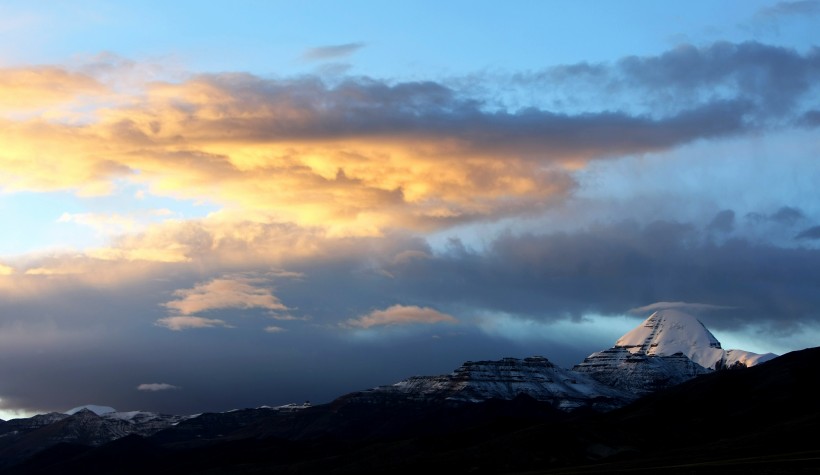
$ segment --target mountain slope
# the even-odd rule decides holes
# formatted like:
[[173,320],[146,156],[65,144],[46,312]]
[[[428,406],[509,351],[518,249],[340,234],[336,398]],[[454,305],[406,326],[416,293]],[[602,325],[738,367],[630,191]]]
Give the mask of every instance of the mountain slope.
[[[330,403],[312,407],[307,404],[257,408],[184,417],[137,411],[119,412],[105,406],[84,406],[62,414],[55,413],[0,423],[0,469],[28,458],[31,473],[46,473],[44,467],[54,465],[63,470],[95,466],[114,454],[131,452],[146,459],[164,459],[184,473],[210,467],[210,463],[190,463],[185,457],[218,458],[217,464],[232,466],[236,451],[254,457],[262,466],[282,468],[283,460],[295,461],[309,473],[331,470],[338,464],[362,471],[361,459],[391,471],[402,471],[408,464],[387,460],[375,443],[402,461],[439,457],[451,471],[458,471],[468,445],[474,459],[484,459],[482,467],[527,468],[537,460],[550,460],[549,467],[557,464],[574,465],[618,457],[646,456],[644,445],[661,454],[712,439],[719,432],[715,417],[703,417],[700,403],[692,408],[672,408],[669,416],[622,410],[611,414],[634,414],[621,421],[593,416],[601,411],[613,411],[648,393],[675,394],[667,389],[704,380],[725,382],[754,373],[759,363],[774,356],[735,350],[724,351],[715,337],[695,317],[676,310],[663,310],[655,313],[640,325],[617,340],[615,347],[592,354],[571,370],[559,368],[543,357],[467,362],[448,375],[416,376],[392,384],[341,396]],[[724,398],[708,407],[733,412],[732,398],[756,398],[754,393],[730,392],[713,396]],[[520,440],[516,431],[534,430],[539,422],[548,423],[549,433],[540,432],[534,440]],[[508,453],[523,453],[521,461],[498,461],[498,447],[506,447]],[[673,448],[656,445],[657,439],[674,442]],[[532,441],[549,441],[552,447],[536,447]],[[686,425],[695,420],[705,436]],[[426,446],[432,439],[442,447],[433,449]],[[744,368],[740,371],[715,371],[724,368]],[[686,396],[674,405],[687,405]],[[484,448],[485,439],[497,444]],[[686,413],[686,421],[674,419]]]
[[537,400],[549,402],[558,409],[570,411],[585,407],[606,410],[621,406],[634,398],[631,394],[607,386],[587,376],[556,366],[543,357],[531,357],[526,359],[506,358],[495,361],[466,362],[449,375],[412,377],[389,386],[381,386],[362,394],[369,394],[375,397],[387,393],[403,395],[411,399],[426,400],[444,400],[454,402],[475,402],[497,399],[510,400],[523,393]]
[[646,397],[620,409],[606,413],[564,413],[523,395],[512,401],[491,401],[453,406],[433,405],[438,412],[408,411],[407,400],[392,411],[388,405],[358,413],[345,410],[349,405],[325,405],[306,410],[301,415],[336,414],[336,422],[357,417],[360,426],[380,427],[393,418],[417,419],[416,423],[384,435],[349,438],[317,435],[313,438],[294,440],[255,436],[180,448],[129,438],[94,449],[56,447],[31,459],[12,474],[130,473],[185,474],[277,474],[476,473],[480,474],[524,472],[537,474],[624,473],[673,473],[770,474],[817,473],[820,451],[814,436],[820,420],[820,408],[815,401],[814,381],[820,378],[820,348],[791,353],[755,367],[734,371],[717,371]]
[[600,442],[628,453],[631,460],[624,462],[613,462],[605,468],[595,466],[594,471],[617,471],[627,467],[632,471],[647,470],[653,466],[668,466],[665,472],[682,473],[810,473],[820,467],[820,447],[815,436],[820,423],[820,407],[816,402],[815,382],[820,375],[820,347],[789,353],[767,362],[739,371],[719,371],[645,397],[626,407],[600,416],[601,424],[596,429],[607,436]]

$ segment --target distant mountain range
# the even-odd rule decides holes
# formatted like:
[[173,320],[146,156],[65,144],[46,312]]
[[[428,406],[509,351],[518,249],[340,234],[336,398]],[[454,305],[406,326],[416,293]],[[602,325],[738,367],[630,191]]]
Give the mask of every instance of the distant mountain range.
[[[792,430],[820,422],[814,402],[809,405],[808,384],[820,373],[820,348],[777,357],[721,348],[719,341],[694,317],[673,309],[654,313],[640,325],[617,340],[615,347],[592,354],[572,369],[559,368],[543,357],[467,362],[449,375],[409,378],[397,383],[344,395],[330,403],[316,406],[295,404],[189,416],[165,415],[139,411],[119,412],[105,406],[85,406],[68,411],[0,422],[0,471],[7,473],[410,473],[433,470],[424,461],[434,461],[451,472],[492,473],[521,470],[544,470],[591,465],[591,472],[573,471],[561,473],[593,473],[600,467],[641,467],[655,459],[664,464],[689,460],[689,453],[707,467],[731,457],[769,455],[795,469],[806,456],[817,462],[818,447],[795,440],[795,450],[806,450],[805,457],[787,455]],[[766,439],[770,444],[745,454],[745,447],[758,447]],[[744,434],[761,438],[749,442]]]

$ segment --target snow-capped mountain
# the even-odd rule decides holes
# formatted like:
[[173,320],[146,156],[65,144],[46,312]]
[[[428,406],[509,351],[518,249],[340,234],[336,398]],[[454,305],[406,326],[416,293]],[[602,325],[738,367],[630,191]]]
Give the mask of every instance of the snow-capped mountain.
[[665,356],[682,353],[698,364],[705,368],[713,369],[716,363],[724,358],[725,352],[722,348],[720,343],[708,329],[695,317],[687,313],[674,309],[667,309],[655,312],[639,325],[619,338],[615,343],[615,347],[626,348],[631,354],[643,354],[653,356]]
[[[438,410],[443,407],[468,411],[492,399],[512,401],[531,398],[549,404],[556,415],[586,409],[605,411],[623,406],[643,395],[684,382],[697,376],[728,368],[753,366],[776,357],[770,353],[761,355],[741,350],[725,350],[711,332],[695,317],[679,310],[669,309],[654,313],[641,324],[618,339],[614,347],[591,354],[571,370],[558,367],[543,357],[509,358],[493,361],[468,361],[449,374],[434,376],[414,376],[395,383],[345,395],[328,404],[313,407],[308,403],[182,416],[139,411],[120,412],[111,407],[94,405],[81,406],[62,413],[41,414],[30,418],[0,421],[0,468],[56,444],[65,443],[97,447],[130,435],[141,436],[159,444],[217,441],[226,437],[243,438],[264,436],[297,438],[326,433],[335,426],[342,433],[372,430],[390,430],[413,421],[413,411]],[[374,410],[388,418],[382,429],[366,428]]]
[[615,347],[623,347],[633,354],[668,356],[678,353],[682,353],[698,364],[708,369],[726,367],[739,363],[745,366],[752,366],[769,360],[777,356],[771,353],[758,354],[742,350],[724,350],[720,343],[708,329],[694,316],[676,309],[666,309],[654,312],[642,323],[616,341]]
[[405,395],[408,399],[427,400],[438,400],[454,402],[479,402],[494,398],[510,400],[523,393],[537,400],[549,402],[558,409],[570,411],[583,407],[605,410],[620,406],[634,398],[631,394],[605,385],[586,375],[558,367],[543,357],[530,357],[525,359],[507,358],[495,361],[468,361],[448,375],[432,376],[415,376],[391,385],[378,387],[366,393],[375,396],[380,394]]
[[720,343],[708,329],[694,316],[676,309],[666,309],[655,312],[639,325],[618,339],[613,348],[594,353],[573,368],[574,371],[586,374],[603,383],[624,390],[644,394],[677,384],[702,374],[724,368],[753,366],[776,357],[773,353],[758,354],[742,350],[724,350]]

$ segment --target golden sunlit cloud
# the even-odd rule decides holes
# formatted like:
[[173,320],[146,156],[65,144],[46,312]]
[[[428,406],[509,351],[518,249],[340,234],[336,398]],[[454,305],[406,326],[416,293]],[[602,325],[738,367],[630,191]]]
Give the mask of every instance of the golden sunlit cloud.
[[[520,213],[536,204],[544,204],[567,193],[574,183],[559,167],[544,167],[521,156],[520,150],[482,152],[467,140],[424,130],[408,134],[398,130],[379,133],[380,119],[345,130],[344,109],[368,104],[345,104],[345,93],[308,82],[278,83],[241,75],[203,77],[178,84],[154,83],[146,87],[146,96],[113,108],[97,107],[95,120],[78,125],[40,118],[6,121],[0,129],[4,150],[0,151],[1,185],[7,191],[46,191],[69,190],[88,196],[114,193],[117,179],[143,184],[151,194],[186,199],[207,199],[226,209],[266,216],[265,221],[324,227],[333,235],[377,235],[389,228],[434,229],[471,220]],[[62,89],[70,89],[78,76],[49,70],[54,79],[70,82]],[[100,252],[98,257],[131,259],[143,257],[132,253]],[[328,96],[329,108],[319,108],[312,94]],[[155,248],[147,254],[161,255],[162,260],[174,260],[169,253],[158,253]],[[384,104],[370,104],[381,109]]]
[[[388,83],[369,79],[350,79],[331,86],[314,77],[275,81],[246,74],[199,75],[179,82],[145,81],[137,67],[125,61],[104,61],[79,73],[57,68],[3,69],[2,87],[30,90],[16,107],[69,103],[84,120],[78,121],[46,113],[0,119],[0,190],[41,192],[68,191],[84,197],[126,193],[142,200],[159,197],[209,204],[220,211],[196,220],[172,219],[141,225],[125,214],[64,213],[60,220],[92,226],[111,242],[83,253],[93,261],[184,263],[207,260],[248,261],[248,253],[274,263],[284,255],[316,254],[326,239],[383,235],[393,231],[429,232],[469,222],[493,220],[536,213],[567,198],[577,185],[572,175],[590,160],[662,149],[698,137],[697,113],[670,118],[667,122],[615,113],[563,115],[537,110],[484,112],[479,104],[440,84],[429,82]],[[118,77],[131,71],[143,82],[104,100],[81,101],[85,94],[109,94],[93,74],[110,75],[114,69]],[[47,265],[33,273],[52,274],[63,272]],[[55,92],[38,96],[36,91],[53,88]]]
[[[227,275],[202,283],[197,284],[191,289],[181,289],[174,292],[177,299],[163,304],[173,314],[168,317],[158,319],[155,324],[177,331],[194,328],[223,327],[231,327],[225,320],[200,317],[194,314],[215,310],[234,309],[249,309],[256,308],[276,312],[289,310],[272,293],[271,288],[265,288],[258,285],[265,283],[265,279],[245,274],[238,275]],[[279,327],[271,326],[266,328],[267,332],[285,331]]]

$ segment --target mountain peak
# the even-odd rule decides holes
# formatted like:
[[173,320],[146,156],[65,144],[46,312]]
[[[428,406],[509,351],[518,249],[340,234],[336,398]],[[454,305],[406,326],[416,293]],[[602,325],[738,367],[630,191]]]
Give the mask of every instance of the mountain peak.
[[638,326],[624,335],[616,341],[615,346],[626,348],[631,354],[660,355],[669,356],[680,352],[705,368],[712,368],[723,359],[725,353],[720,343],[715,337],[695,316],[676,309],[663,309],[655,312]]
[[82,411],[87,410],[95,414],[100,416],[104,414],[117,412],[114,408],[106,406],[92,405],[86,405],[82,406],[76,407],[65,412],[65,414],[72,415]]
[[740,366],[753,366],[778,356],[771,353],[761,354],[740,350],[724,350],[715,336],[694,316],[678,309],[670,309],[656,311],[637,327],[625,334],[615,342],[615,348],[622,348],[634,355],[661,356],[671,356],[677,353],[682,353],[704,368],[713,369]]

